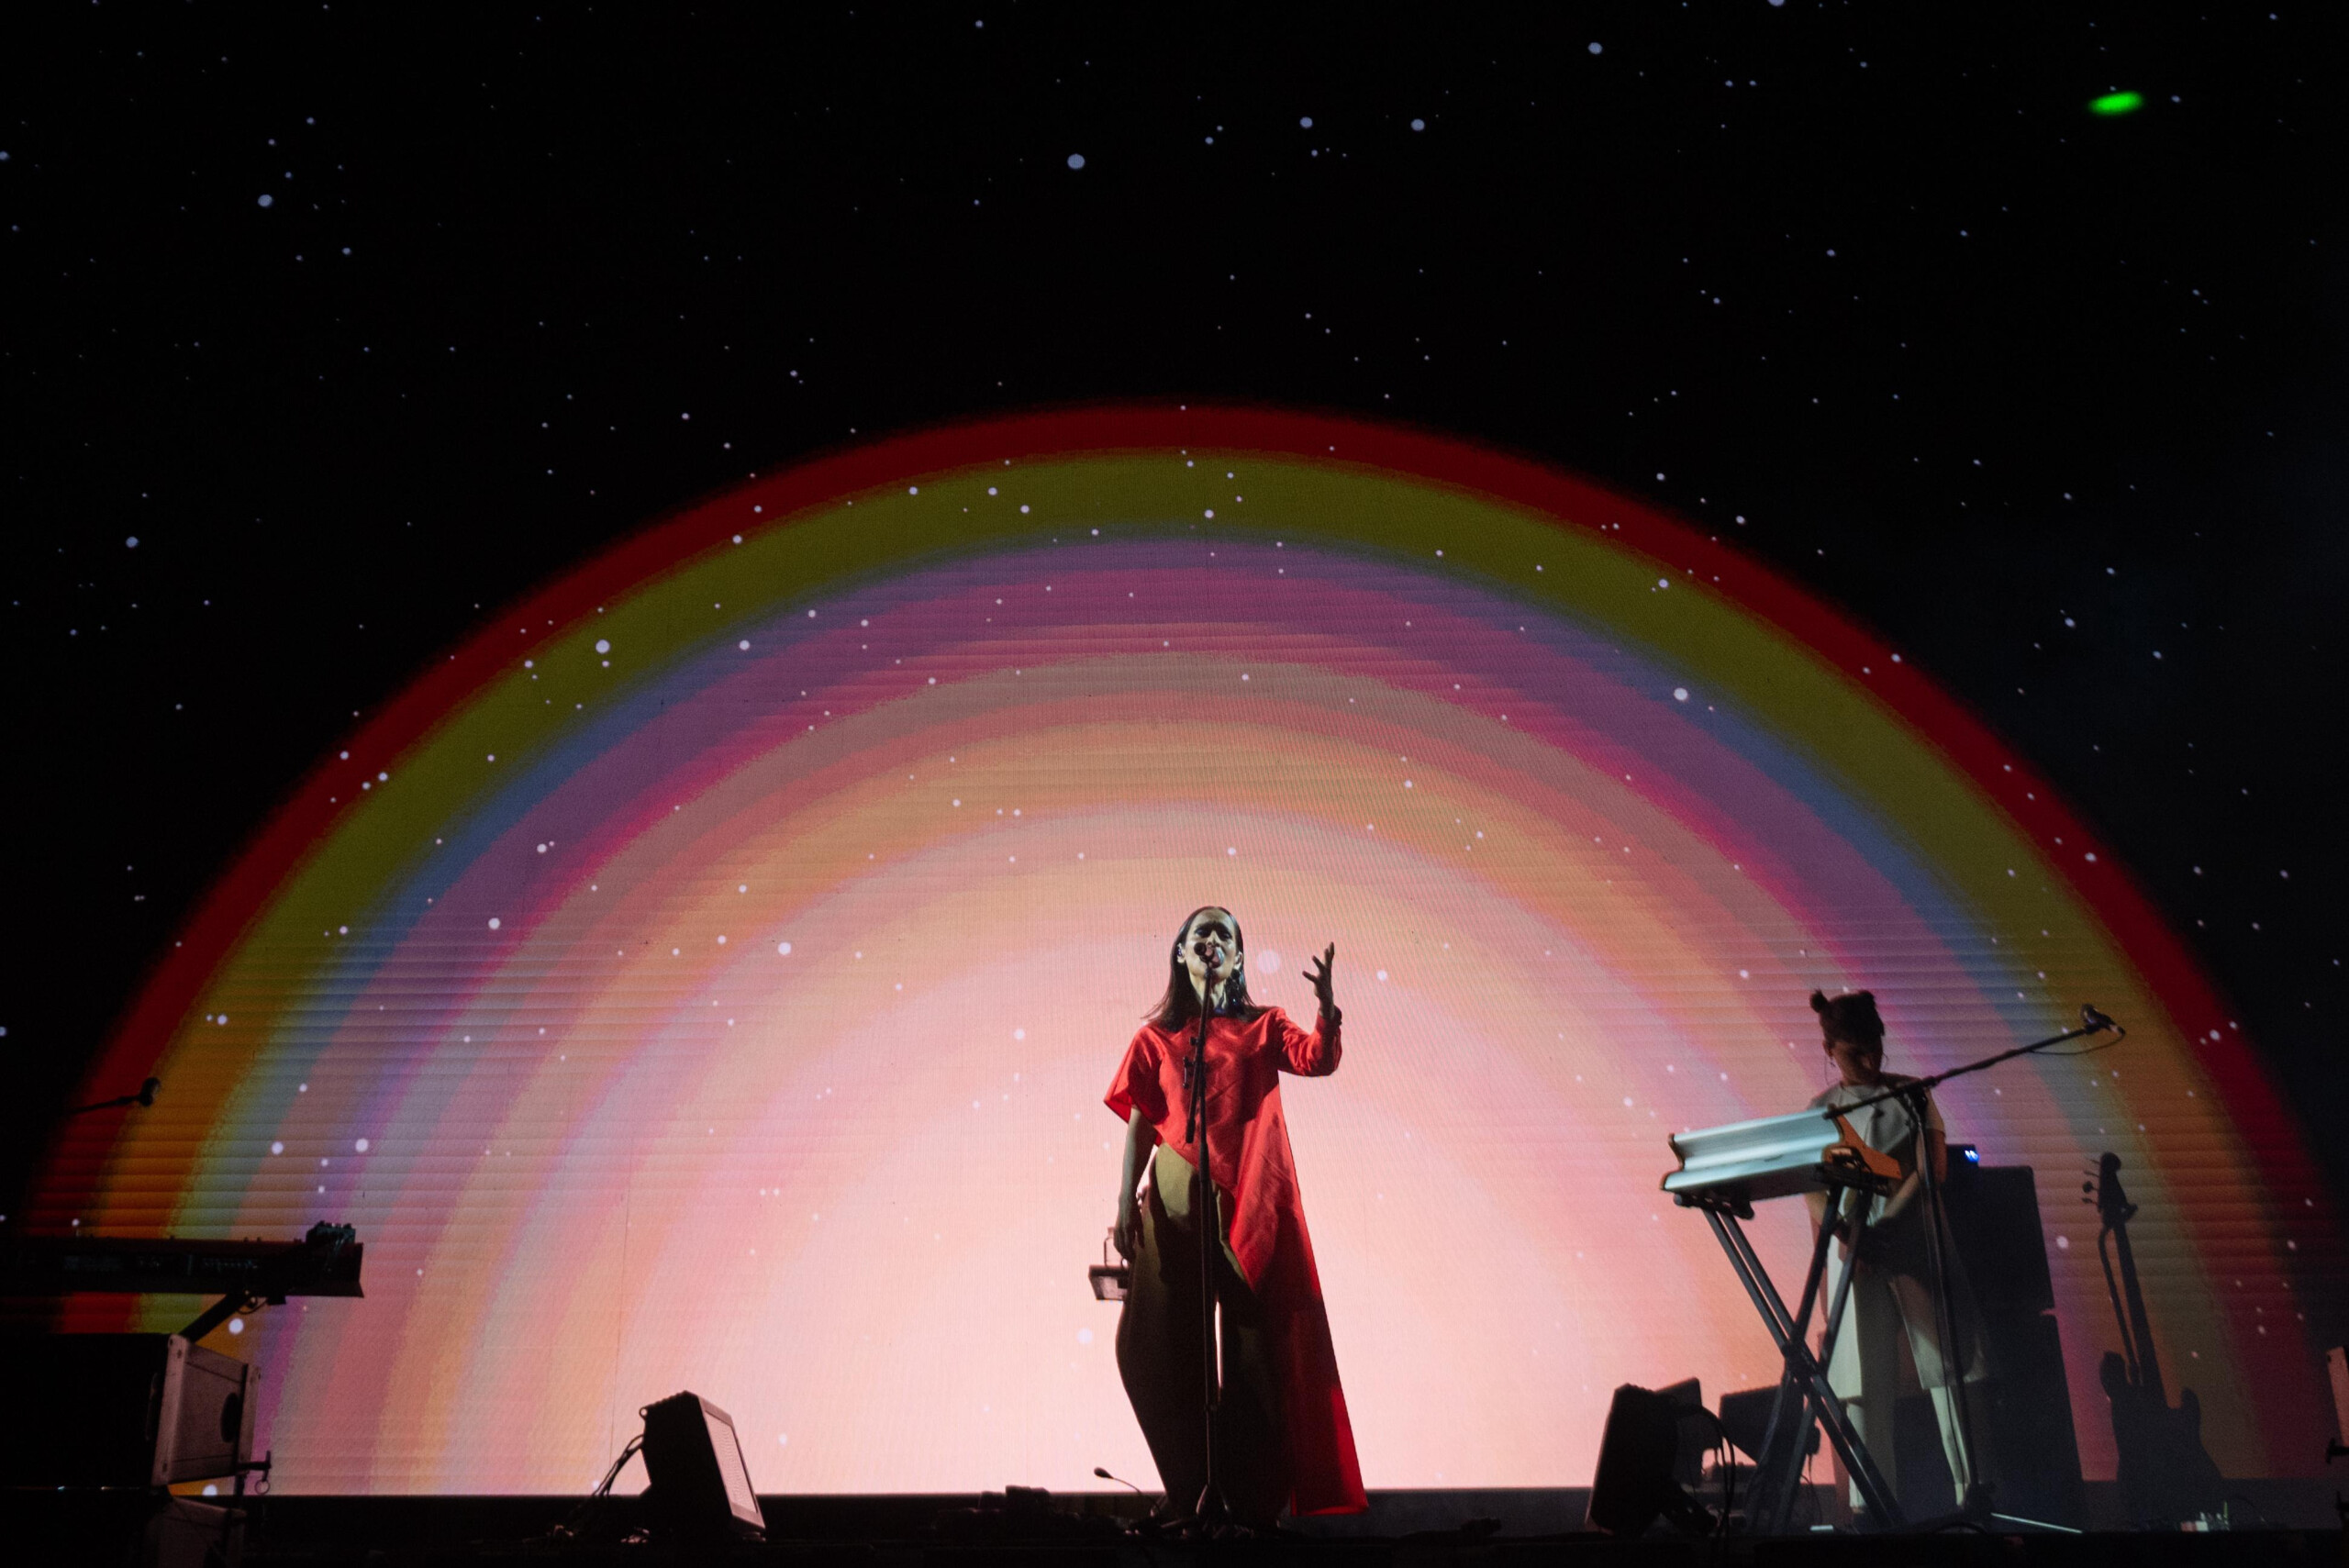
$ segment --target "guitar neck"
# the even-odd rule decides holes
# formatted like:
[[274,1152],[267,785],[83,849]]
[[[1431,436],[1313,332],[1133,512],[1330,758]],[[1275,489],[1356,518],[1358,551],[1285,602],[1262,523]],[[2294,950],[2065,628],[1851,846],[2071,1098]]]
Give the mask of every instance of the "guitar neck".
[[2157,1400],[2166,1403],[2164,1378],[2159,1365],[2126,1223],[2122,1221],[2112,1224],[2111,1229],[2129,1318],[2130,1336],[2134,1344],[2142,1387]]

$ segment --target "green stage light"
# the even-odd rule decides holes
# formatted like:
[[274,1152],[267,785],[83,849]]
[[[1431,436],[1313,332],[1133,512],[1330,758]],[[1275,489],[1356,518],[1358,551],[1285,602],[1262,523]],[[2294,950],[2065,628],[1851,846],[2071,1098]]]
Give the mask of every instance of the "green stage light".
[[2089,101],[2088,107],[2091,113],[2107,117],[2125,115],[2133,112],[2143,106],[2145,101],[2142,94],[2125,90],[2102,95]]

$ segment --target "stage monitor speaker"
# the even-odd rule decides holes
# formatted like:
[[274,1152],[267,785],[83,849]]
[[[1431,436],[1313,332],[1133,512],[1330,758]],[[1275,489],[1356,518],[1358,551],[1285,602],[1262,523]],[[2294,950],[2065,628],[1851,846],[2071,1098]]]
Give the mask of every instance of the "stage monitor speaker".
[[666,1537],[705,1540],[763,1537],[764,1519],[730,1416],[697,1395],[685,1391],[644,1407],[643,1459],[650,1482],[648,1505],[657,1529]]
[[57,1487],[144,1487],[232,1476],[250,1459],[258,1373],[250,1365],[170,1334],[59,1334],[11,1337],[6,1348],[15,1418],[0,1424],[0,1485]]
[[[1771,1416],[1781,1394],[1777,1385],[1725,1393],[1719,1401],[1719,1415],[1725,1438],[1756,1464],[1774,1461],[1776,1456],[1765,1456],[1762,1451]],[[1818,1453],[1819,1428],[1815,1421],[1804,1423],[1805,1406],[1798,1395],[1789,1393],[1780,1414],[1780,1446],[1786,1446],[1798,1423],[1803,1423],[1807,1434],[1803,1452],[1807,1456]]]
[[1639,1535],[1660,1517],[1688,1529],[1708,1529],[1711,1518],[1687,1491],[1699,1478],[1710,1414],[1704,1409],[1699,1385],[1692,1379],[1658,1391],[1625,1385],[1615,1391],[1603,1434],[1586,1517],[1589,1527],[1618,1536]]

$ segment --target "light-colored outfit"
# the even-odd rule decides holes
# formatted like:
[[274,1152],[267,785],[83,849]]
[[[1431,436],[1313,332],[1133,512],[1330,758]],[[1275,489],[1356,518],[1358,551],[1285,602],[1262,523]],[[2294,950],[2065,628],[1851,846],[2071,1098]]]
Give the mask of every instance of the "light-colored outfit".
[[[1892,1408],[1901,1392],[1921,1385],[1932,1398],[1959,1503],[1977,1473],[1965,1445],[1951,1390],[1950,1362],[1959,1362],[1963,1380],[1975,1384],[1987,1376],[1980,1319],[1966,1276],[1945,1223],[1941,1231],[1941,1252],[1949,1279],[1958,1354],[1943,1355],[1927,1254],[1927,1204],[1920,1191],[1898,1216],[1876,1226],[1880,1261],[1862,1263],[1831,1251],[1825,1302],[1831,1305],[1843,1272],[1854,1269],[1850,1296],[1827,1369],[1831,1385],[1842,1401],[1887,1485],[1898,1494]],[[1849,1115],[1854,1131],[1871,1148],[1895,1157],[1908,1172],[1923,1154],[1908,1106],[1896,1098]],[[1877,1087],[1834,1084],[1811,1099],[1814,1108],[1842,1108],[1915,1080],[1887,1073]],[[1944,1131],[1938,1106],[1927,1100],[1927,1126],[1934,1134]],[[1865,1213],[1876,1221],[1887,1200],[1870,1198]],[[1976,1410],[1973,1424],[1978,1437],[1987,1412]]]

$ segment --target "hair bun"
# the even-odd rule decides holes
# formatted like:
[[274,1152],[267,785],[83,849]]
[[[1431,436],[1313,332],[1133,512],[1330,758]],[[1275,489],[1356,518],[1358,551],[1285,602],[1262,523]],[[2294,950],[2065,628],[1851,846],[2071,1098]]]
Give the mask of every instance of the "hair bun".
[[1840,1040],[1858,1043],[1879,1041],[1885,1030],[1872,991],[1848,991],[1831,998],[1817,990],[1811,994],[1811,1006],[1820,1019],[1823,1036],[1830,1040]]

